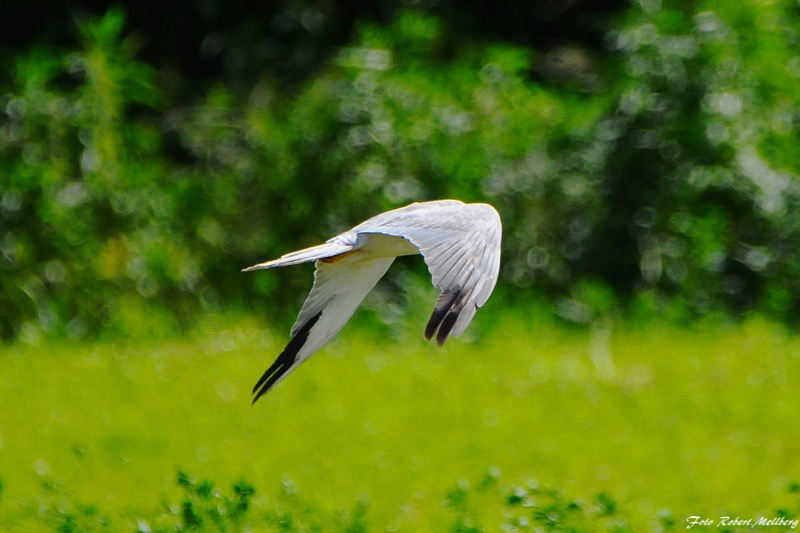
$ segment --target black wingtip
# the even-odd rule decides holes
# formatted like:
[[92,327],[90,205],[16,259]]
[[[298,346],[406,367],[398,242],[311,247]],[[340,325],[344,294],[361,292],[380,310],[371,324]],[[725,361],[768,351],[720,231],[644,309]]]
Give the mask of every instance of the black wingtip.
[[437,345],[442,346],[454,326],[457,319],[463,308],[461,296],[461,289],[457,289],[452,291],[446,291],[441,294],[438,299],[434,310],[426,326],[425,333],[426,340],[430,340],[435,334]]
[[291,362],[287,362],[283,357],[283,352],[278,358],[261,377],[253,390],[254,397],[251,404],[252,405],[271,388],[278,379],[287,372],[291,366]]
[[454,309],[446,315],[442,322],[437,334],[436,341],[439,346],[442,346],[447,338],[456,322],[457,319],[460,314],[461,308],[457,309]]
[[254,397],[251,405],[255,403],[258,399],[269,391],[273,385],[295,365],[298,353],[308,339],[309,332],[319,319],[321,315],[321,312],[307,321],[297,332],[273,363],[261,377],[253,388]]

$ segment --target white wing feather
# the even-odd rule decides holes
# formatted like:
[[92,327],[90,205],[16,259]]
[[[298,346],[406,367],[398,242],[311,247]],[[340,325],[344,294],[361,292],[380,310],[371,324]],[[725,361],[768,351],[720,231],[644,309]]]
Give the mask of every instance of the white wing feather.
[[[487,204],[465,204],[456,200],[442,200],[414,204],[380,214],[329,240],[324,244],[287,254],[278,259],[249,267],[247,271],[316,261],[315,282],[291,330],[292,339],[254,387],[255,401],[333,337],[344,325],[367,294],[388,269],[396,256],[419,252],[425,259],[434,284],[441,292],[425,331],[426,339],[436,335],[437,343],[442,344],[450,334],[457,336],[463,332],[477,311],[487,301],[497,281],[500,261],[501,221],[495,209]],[[397,238],[390,240],[377,234]]]
[[438,343],[442,344],[450,333],[456,337],[463,332],[479,307],[485,304],[494,288],[498,277],[502,226],[499,216],[494,208],[487,204],[466,204],[453,200],[415,204],[379,215],[355,227],[352,231],[358,233],[378,233],[405,238],[417,247],[427,263],[434,286],[440,289],[441,293],[425,332],[428,339],[436,333]]
[[273,364],[264,374],[254,388],[254,402],[337,334],[349,319],[368,293],[385,273],[395,258],[380,258],[364,260],[346,258],[333,263],[317,262],[312,290],[306,299],[291,332],[293,338]]

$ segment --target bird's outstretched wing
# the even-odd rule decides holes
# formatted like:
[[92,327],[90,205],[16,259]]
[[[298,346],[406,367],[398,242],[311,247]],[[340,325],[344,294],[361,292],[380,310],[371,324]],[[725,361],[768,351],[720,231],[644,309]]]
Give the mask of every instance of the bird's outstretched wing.
[[464,331],[479,307],[485,304],[497,281],[500,262],[500,250],[502,227],[499,215],[493,207],[487,204],[465,204],[453,199],[414,204],[378,215],[353,228],[352,232],[359,234],[377,233],[405,238],[418,248],[425,260],[432,277],[432,282],[441,292],[425,331],[425,336],[428,340],[435,334],[438,345],[442,345],[449,335],[457,336]]
[[365,259],[344,257],[334,262],[317,261],[312,290],[306,299],[291,332],[292,338],[286,347],[253,388],[254,402],[283,379],[294,369],[331,339],[344,325],[367,294],[390,267],[394,258]]
[[457,336],[463,332],[477,311],[487,300],[497,281],[500,260],[501,222],[498,213],[489,204],[465,204],[456,200],[442,200],[413,204],[378,215],[320,245],[287,254],[278,259],[249,267],[246,271],[317,261],[314,284],[291,331],[292,339],[254,387],[254,402],[328,341],[341,329],[367,294],[388,269],[396,256],[419,252],[423,255],[432,276],[433,283],[441,292],[425,331],[426,339],[435,336],[438,344],[442,345],[450,334]]

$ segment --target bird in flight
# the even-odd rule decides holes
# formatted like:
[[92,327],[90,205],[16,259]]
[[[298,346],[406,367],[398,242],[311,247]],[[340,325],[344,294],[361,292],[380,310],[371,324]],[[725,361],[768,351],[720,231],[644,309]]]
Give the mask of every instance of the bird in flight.
[[498,213],[491,205],[479,203],[467,204],[457,200],[440,200],[415,203],[377,215],[320,245],[293,252],[276,259],[245,268],[245,272],[315,261],[314,283],[290,332],[292,339],[255,385],[253,403],[273,387],[338,333],[362,301],[398,256],[422,254],[432,277],[433,285],[441,291],[425,330],[425,338],[429,340],[435,335],[438,344],[442,345],[449,335],[458,336],[464,331],[479,307],[483,306],[492,292],[498,277],[502,228]]

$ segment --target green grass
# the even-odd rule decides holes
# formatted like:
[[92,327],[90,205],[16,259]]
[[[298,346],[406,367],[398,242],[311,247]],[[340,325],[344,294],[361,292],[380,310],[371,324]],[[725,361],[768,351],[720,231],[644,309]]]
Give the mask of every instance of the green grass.
[[[269,332],[248,319],[239,324],[228,320],[181,339],[4,347],[0,352],[0,531],[82,531],[90,524],[99,531],[136,531],[137,527],[192,529],[185,521],[187,501],[228,512],[220,502],[238,502],[233,485],[255,487],[255,495],[246,494],[247,512],[228,530],[323,531],[468,531],[469,524],[491,531],[538,510],[575,502],[592,519],[605,513],[636,531],[653,530],[672,519],[680,530],[687,516],[774,517],[778,509],[798,513],[800,370],[800,339],[762,321],[706,330],[601,328],[573,333],[550,325],[508,321],[488,335],[453,341],[440,350],[419,340],[385,340],[352,327],[251,408],[249,389],[287,340],[283,332]],[[227,530],[206,520],[208,530]],[[176,471],[189,473],[177,484]]]

